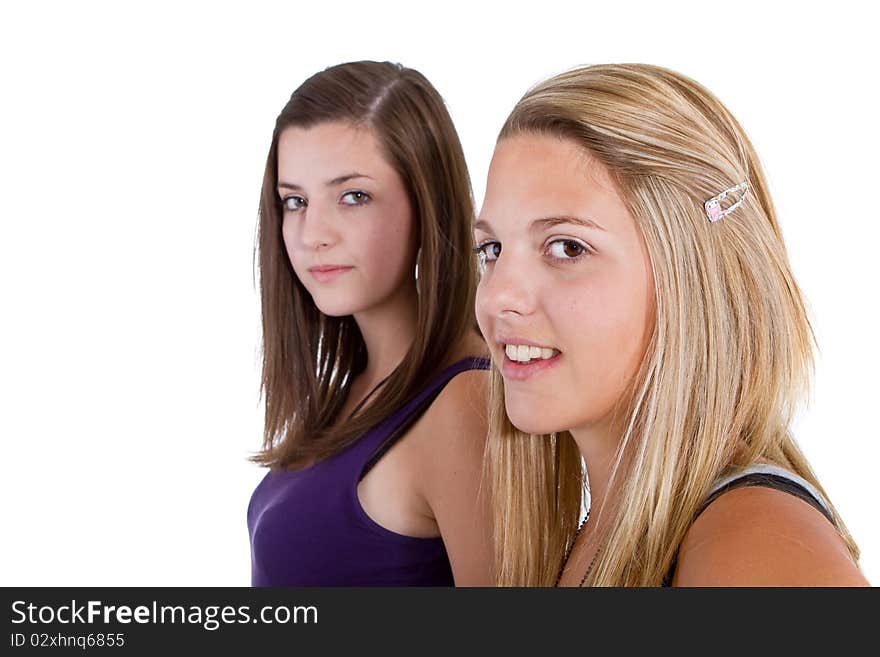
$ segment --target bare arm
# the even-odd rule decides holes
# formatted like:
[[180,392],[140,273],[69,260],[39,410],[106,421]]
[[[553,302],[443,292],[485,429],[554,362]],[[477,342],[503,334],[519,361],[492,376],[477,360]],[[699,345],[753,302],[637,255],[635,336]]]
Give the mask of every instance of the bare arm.
[[437,523],[449,557],[456,586],[493,586],[489,493],[481,484],[482,465],[487,433],[487,405],[488,373],[483,370],[472,370],[461,373],[452,379],[424,415],[421,429],[420,490]]
[[726,493],[713,502],[698,518],[685,537],[680,551],[673,586],[869,586],[833,525],[817,510],[804,501],[785,492],[763,487],[744,487]]

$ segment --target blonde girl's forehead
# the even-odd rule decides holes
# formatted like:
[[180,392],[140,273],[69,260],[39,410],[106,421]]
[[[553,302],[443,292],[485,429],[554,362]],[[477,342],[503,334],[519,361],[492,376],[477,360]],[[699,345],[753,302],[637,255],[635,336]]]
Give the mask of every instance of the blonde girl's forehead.
[[532,221],[546,217],[572,216],[587,219],[612,232],[618,228],[629,230],[633,221],[625,204],[607,169],[594,157],[573,142],[550,136],[532,135],[518,135],[500,140],[490,169],[487,191],[480,211],[476,229],[485,229],[488,223],[492,228],[506,226],[527,229]]

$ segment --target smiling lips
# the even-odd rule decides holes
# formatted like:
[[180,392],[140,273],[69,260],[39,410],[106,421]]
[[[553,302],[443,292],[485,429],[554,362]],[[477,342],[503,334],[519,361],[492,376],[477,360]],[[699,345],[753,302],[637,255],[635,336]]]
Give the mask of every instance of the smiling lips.
[[502,364],[502,375],[506,380],[517,381],[522,381],[553,367],[558,363],[561,353],[558,349],[532,344],[521,344],[526,340],[510,339],[501,343],[504,347],[505,357]]
[[523,363],[538,359],[545,360],[550,359],[560,351],[548,347],[542,347],[531,345],[525,345],[505,344],[505,352],[507,357],[511,360]]

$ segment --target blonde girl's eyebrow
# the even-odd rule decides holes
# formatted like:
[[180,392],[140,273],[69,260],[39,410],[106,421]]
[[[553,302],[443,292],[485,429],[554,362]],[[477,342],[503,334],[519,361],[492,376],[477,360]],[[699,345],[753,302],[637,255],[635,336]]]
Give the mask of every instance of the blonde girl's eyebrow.
[[[374,179],[370,176],[363,174],[355,172],[341,175],[325,182],[325,186],[331,187],[336,186],[357,178],[366,178],[372,180]],[[300,185],[283,181],[279,181],[277,185],[279,189],[288,189],[298,191],[302,191],[303,189]]]
[[[539,229],[548,229],[561,224],[570,224],[579,226],[590,229],[605,231],[606,229],[592,219],[579,217],[571,215],[561,215],[557,216],[544,217],[533,220],[530,225],[530,232]],[[477,220],[473,226],[474,229],[489,233],[493,232],[488,221],[484,220]]]
[[536,219],[531,222],[530,230],[551,228],[563,224],[571,224],[585,228],[590,229],[605,231],[606,229],[592,219],[570,215],[563,215],[559,216],[553,216]]

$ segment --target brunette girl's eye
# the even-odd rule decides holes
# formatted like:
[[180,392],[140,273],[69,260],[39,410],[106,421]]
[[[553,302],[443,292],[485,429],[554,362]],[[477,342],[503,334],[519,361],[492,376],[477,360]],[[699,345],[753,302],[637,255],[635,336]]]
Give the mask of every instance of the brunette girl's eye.
[[361,205],[370,200],[370,196],[365,192],[358,190],[354,190],[344,193],[342,196],[342,202],[346,205]]
[[302,196],[290,195],[281,200],[285,210],[292,211],[297,211],[302,208],[307,206],[307,202]]

